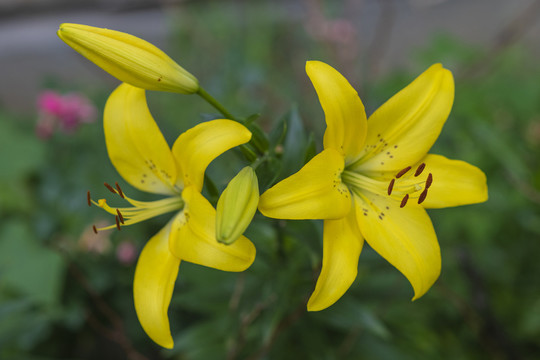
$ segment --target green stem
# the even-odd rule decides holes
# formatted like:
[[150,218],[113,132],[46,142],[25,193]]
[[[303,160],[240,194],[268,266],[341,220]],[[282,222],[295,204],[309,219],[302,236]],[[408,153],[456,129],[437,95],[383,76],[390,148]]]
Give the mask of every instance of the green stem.
[[260,157],[257,157],[255,161],[253,161],[253,162],[250,166],[255,170],[264,162],[268,160],[268,156],[266,155],[264,155]]
[[224,108],[224,106],[208,93],[201,87],[200,87],[197,93],[200,96],[211,105],[227,118],[233,120],[238,121],[235,117]]
[[[243,124],[243,122],[238,119],[231,114],[226,108],[200,86],[197,94],[201,97],[216,109],[223,115],[227,118],[238,122]],[[248,161],[253,162],[258,159],[257,151],[254,150],[253,147],[263,154],[263,152],[255,143],[254,145],[253,140],[250,143],[241,145],[240,146],[244,155]]]

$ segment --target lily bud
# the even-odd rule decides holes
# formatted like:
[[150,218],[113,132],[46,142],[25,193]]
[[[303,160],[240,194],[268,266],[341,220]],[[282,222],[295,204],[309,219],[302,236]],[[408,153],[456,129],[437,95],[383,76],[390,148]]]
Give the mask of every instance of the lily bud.
[[229,245],[238,239],[246,229],[250,223],[256,211],[259,199],[259,192],[257,176],[253,168],[248,166],[240,171],[230,182],[220,197],[217,204],[216,229],[216,237],[219,242]]
[[153,45],[139,38],[129,34],[112,30],[84,25],[64,23],[60,27],[57,33],[60,38],[75,50],[110,74],[122,81],[137,87],[149,90],[167,91],[187,94],[196,93],[199,89],[199,84],[197,79],[174,61],[162,51]]

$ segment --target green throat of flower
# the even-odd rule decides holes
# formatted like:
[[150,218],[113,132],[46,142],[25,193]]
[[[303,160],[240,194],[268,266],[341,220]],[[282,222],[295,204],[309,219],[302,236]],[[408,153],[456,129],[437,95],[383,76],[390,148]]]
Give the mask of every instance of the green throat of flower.
[[108,205],[106,199],[99,199],[97,202],[92,199],[89,190],[87,194],[87,200],[89,207],[93,204],[101,208],[110,214],[115,215],[115,224],[99,228],[94,225],[93,229],[95,233],[101,230],[106,230],[116,228],[119,230],[124,226],[135,224],[163,214],[183,209],[184,207],[184,202],[180,194],[155,201],[137,201],[125,195],[117,182],[114,187],[104,182],[105,187],[114,194],[126,201],[132,206],[128,207],[112,207]]
[[428,191],[433,182],[433,177],[432,173],[424,172],[427,164],[421,163],[413,173],[411,166],[404,168],[389,180],[388,177],[380,178],[371,177],[353,170],[345,170],[341,175],[341,179],[349,188],[353,192],[361,192],[366,190],[376,194],[389,196],[400,203],[402,209],[410,199],[416,199],[418,204],[423,203],[428,195]]

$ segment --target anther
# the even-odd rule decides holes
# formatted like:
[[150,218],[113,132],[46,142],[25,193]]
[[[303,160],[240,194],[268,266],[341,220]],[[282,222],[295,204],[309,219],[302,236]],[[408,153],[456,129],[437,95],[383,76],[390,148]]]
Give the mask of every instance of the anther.
[[415,173],[414,176],[417,177],[422,173],[425,168],[426,164],[425,163],[421,163],[423,164],[420,164]]
[[409,198],[409,196],[407,193],[403,198],[400,205],[400,208],[402,208],[406,205]]
[[124,218],[122,214],[121,213],[118,208],[116,210],[118,215],[119,221],[120,219],[121,224],[124,224]]
[[95,234],[98,234],[98,231],[95,225],[93,225],[93,230]]
[[391,195],[395,181],[395,179],[392,179],[389,184],[387,194],[388,192],[389,197]]
[[420,195],[418,199],[418,204],[421,204],[426,198],[428,191],[428,190],[426,187],[423,192]]
[[426,180],[425,189],[427,189],[431,186],[433,181],[433,177],[431,173],[430,172]]
[[396,176],[396,178],[400,178],[401,177],[408,172],[411,168],[411,166],[409,166],[405,168],[400,171]]
[[115,216],[116,226],[119,231],[121,230],[119,218],[118,216]]
[[104,185],[108,190],[114,194],[117,194],[116,190],[110,185],[109,184],[105,182]]
[[88,191],[87,194],[87,201],[89,208],[91,205],[91,198],[90,191]]
[[123,199],[125,198],[123,193],[117,181],[116,183],[115,181],[115,185],[117,189],[119,194]]

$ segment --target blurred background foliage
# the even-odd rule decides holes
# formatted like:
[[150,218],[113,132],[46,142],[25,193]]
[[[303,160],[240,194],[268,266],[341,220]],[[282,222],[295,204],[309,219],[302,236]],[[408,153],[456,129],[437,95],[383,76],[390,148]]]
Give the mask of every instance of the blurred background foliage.
[[[91,224],[112,223],[106,214],[86,204],[87,189],[97,198],[111,195],[101,184],[119,182],[129,189],[108,162],[99,116],[112,86],[76,88],[68,81],[48,77],[42,87],[66,94],[77,90],[90,98],[97,108],[97,120],[65,131],[57,127],[46,137],[35,131],[38,117],[0,109],[0,359],[187,359],[540,359],[540,265],[540,65],[529,49],[518,41],[532,22],[530,7],[482,47],[469,45],[464,40],[442,33],[430,35],[430,45],[414,50],[408,69],[379,70],[392,13],[383,13],[370,52],[358,51],[359,31],[338,2],[305,1],[305,16],[299,17],[267,2],[244,4],[233,2],[196,2],[170,8],[168,53],[199,78],[204,87],[237,115],[261,114],[257,121],[271,136],[271,147],[281,138],[282,164],[272,163],[258,176],[282,178],[296,171],[320,147],[324,127],[323,114],[303,67],[307,59],[319,59],[332,65],[346,76],[360,93],[369,114],[433,62],[442,62],[456,77],[456,100],[450,117],[432,152],[476,164],[487,173],[490,198],[486,204],[430,211],[441,246],[444,267],[440,278],[426,296],[412,303],[410,283],[366,245],[361,256],[358,278],[346,295],[329,309],[315,313],[306,313],[306,303],[320,269],[322,250],[322,224],[318,221],[275,221],[257,215],[246,235],[256,244],[258,255],[252,267],[241,274],[225,273],[183,262],[169,312],[175,344],[174,350],[161,350],[141,331],[132,304],[132,281],[137,253],[166,220],[166,216],[117,231],[93,234]],[[214,116],[212,108],[195,97],[149,92],[149,107],[171,144],[180,132]],[[210,165],[207,184],[213,184],[219,193],[244,164],[233,150]],[[215,190],[206,186],[207,195],[216,202]],[[131,189],[126,191],[139,198],[146,196]]]

